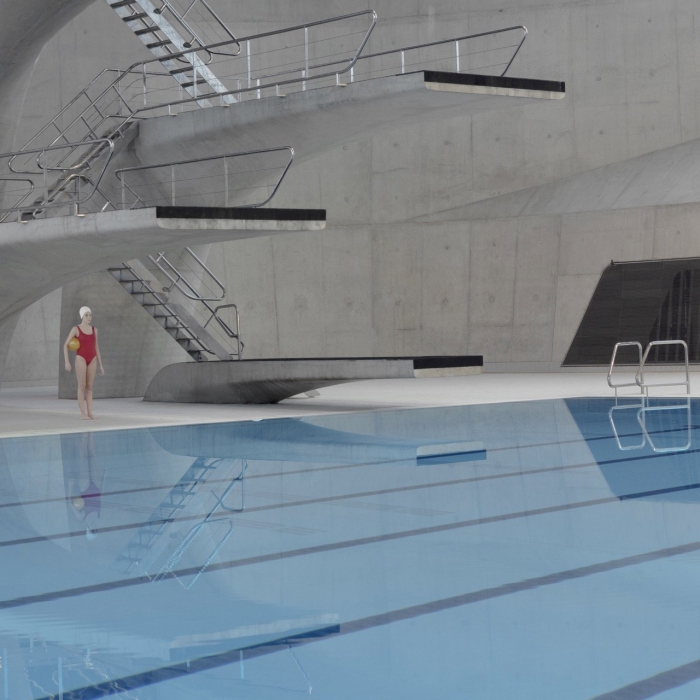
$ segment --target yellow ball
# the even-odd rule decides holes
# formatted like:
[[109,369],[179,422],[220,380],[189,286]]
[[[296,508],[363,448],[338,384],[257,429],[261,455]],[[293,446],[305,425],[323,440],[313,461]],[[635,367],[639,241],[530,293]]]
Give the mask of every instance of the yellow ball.
[[68,349],[72,351],[77,351],[80,347],[80,342],[77,337],[73,337],[68,343]]

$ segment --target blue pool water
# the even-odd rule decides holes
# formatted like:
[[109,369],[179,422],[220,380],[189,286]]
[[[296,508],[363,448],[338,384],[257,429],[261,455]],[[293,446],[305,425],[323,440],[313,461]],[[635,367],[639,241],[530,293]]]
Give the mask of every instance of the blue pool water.
[[320,698],[327,699],[622,699],[658,697],[668,700],[700,697],[700,440],[697,403],[656,404],[663,410],[617,407],[607,399],[577,399],[328,416],[303,419],[135,430],[0,440],[0,699],[117,697],[143,700]]

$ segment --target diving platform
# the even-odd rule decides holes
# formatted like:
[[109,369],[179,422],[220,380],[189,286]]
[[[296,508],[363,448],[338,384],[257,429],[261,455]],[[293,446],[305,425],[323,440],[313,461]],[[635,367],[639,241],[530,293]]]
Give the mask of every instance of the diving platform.
[[260,143],[288,143],[294,146],[297,164],[346,143],[372,136],[384,129],[393,129],[418,123],[559,100],[565,98],[565,83],[558,81],[425,70],[416,72],[376,78],[339,86],[317,87],[283,96],[266,96],[260,99],[179,114],[176,119],[166,116],[150,118],[139,123],[133,151],[141,163],[158,162],[166,152],[173,158],[188,158],[199,144],[206,143],[209,152],[233,152],[259,148]]
[[87,273],[103,270],[116,263],[141,257],[158,250],[166,250],[178,247],[305,231],[317,231],[326,228],[326,210],[233,207],[229,208],[161,206],[149,208],[37,219],[0,225],[0,258],[4,261],[0,278],[0,322],[22,310],[46,294]]
[[266,404],[275,403],[298,394],[337,384],[376,379],[462,376],[481,373],[483,369],[483,356],[432,356],[428,357],[318,358],[238,360],[225,362],[188,362],[171,364],[161,369],[151,381],[144,396],[144,401],[159,402],[221,404]]

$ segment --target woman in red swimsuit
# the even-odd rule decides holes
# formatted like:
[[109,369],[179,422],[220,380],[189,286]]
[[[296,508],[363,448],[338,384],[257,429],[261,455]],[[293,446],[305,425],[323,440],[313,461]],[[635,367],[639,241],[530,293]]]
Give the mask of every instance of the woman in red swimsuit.
[[80,309],[81,324],[72,328],[64,344],[64,350],[65,370],[71,372],[71,366],[68,353],[68,345],[71,339],[75,337],[79,340],[80,346],[76,353],[76,374],[78,381],[77,397],[82,419],[95,419],[92,410],[92,390],[97,368],[99,364],[100,375],[104,374],[98,343],[98,334],[96,329],[91,326],[92,314],[90,308],[85,306]]

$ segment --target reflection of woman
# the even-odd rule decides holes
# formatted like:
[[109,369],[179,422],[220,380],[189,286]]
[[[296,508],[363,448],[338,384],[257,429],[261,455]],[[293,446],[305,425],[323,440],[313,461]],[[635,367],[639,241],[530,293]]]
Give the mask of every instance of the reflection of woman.
[[67,493],[71,496],[69,501],[73,515],[83,523],[86,529],[86,537],[93,540],[96,536],[96,521],[100,518],[101,508],[101,496],[105,473],[96,466],[94,452],[93,433],[84,433],[79,436],[67,435],[61,437],[61,441],[64,469],[64,473],[67,478]]
[[71,367],[68,353],[70,341],[74,338],[78,339],[80,346],[76,353],[76,359],[75,363],[78,386],[77,396],[81,417],[86,420],[95,418],[92,411],[92,390],[98,364],[100,371],[100,375],[104,374],[98,343],[97,329],[91,326],[92,318],[92,313],[89,307],[85,306],[80,309],[81,324],[72,328],[63,346],[65,366],[66,371],[71,372]]

